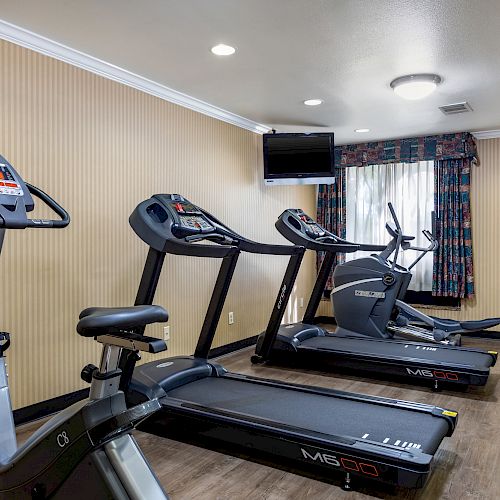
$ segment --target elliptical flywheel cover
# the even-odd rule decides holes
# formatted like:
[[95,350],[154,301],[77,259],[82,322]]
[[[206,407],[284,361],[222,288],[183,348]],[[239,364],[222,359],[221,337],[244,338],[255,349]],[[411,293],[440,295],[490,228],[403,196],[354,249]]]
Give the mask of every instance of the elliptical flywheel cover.
[[394,284],[396,280],[396,279],[393,273],[385,273],[383,277],[383,282],[386,286],[390,286]]

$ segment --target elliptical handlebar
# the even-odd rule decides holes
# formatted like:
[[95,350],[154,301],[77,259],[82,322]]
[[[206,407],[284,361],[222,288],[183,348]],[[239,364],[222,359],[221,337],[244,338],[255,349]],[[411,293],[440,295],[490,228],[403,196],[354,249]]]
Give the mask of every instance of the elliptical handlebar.
[[402,244],[403,240],[402,228],[401,227],[392,204],[393,203],[389,202],[388,207],[393,219],[397,229],[397,235],[396,239],[394,252],[394,256],[391,267],[391,271],[394,271],[397,263],[398,254]]
[[[26,185],[30,193],[42,201],[61,218],[60,220],[46,219],[27,219],[27,223],[26,227],[41,228],[52,228],[57,229],[66,227],[70,222],[70,217],[67,211],[46,193],[36,186],[26,183]],[[0,221],[0,226],[2,225]]]
[[414,260],[408,268],[410,270],[429,252],[433,252],[439,247],[439,243],[432,234],[428,230],[424,229],[422,232],[426,238],[430,243],[428,247],[424,247],[410,246],[406,249],[417,251],[422,253]]
[[435,250],[439,247],[439,243],[438,242],[428,230],[423,230],[422,233],[430,243],[428,247],[421,247],[408,245],[407,248],[403,247],[404,250],[412,250],[424,252],[434,251]]
[[[400,247],[403,251],[410,250],[414,250],[422,253],[414,260],[408,268],[410,271],[429,251],[435,251],[438,247],[440,245],[432,233],[426,229],[421,232],[430,243],[428,247],[410,246],[409,240],[415,238],[403,235],[401,226],[397,217],[393,205],[389,201],[388,206],[389,210],[393,219],[396,230],[388,223],[386,224],[386,228],[393,238],[392,245],[393,247],[394,257],[391,264],[391,270],[394,270],[397,263],[397,259]],[[388,258],[388,254],[384,257]]]
[[438,242],[433,233],[432,233],[426,229],[425,228],[422,232],[427,239],[431,242],[435,243],[437,249],[438,245],[439,246]]
[[402,229],[398,219],[396,215],[395,211],[391,202],[389,202],[388,205],[388,207],[396,227],[400,233],[402,233]]

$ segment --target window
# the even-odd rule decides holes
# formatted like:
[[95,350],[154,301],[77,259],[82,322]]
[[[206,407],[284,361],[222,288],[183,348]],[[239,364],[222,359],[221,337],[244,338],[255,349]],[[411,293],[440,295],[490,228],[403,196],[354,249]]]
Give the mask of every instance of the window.
[[[434,161],[420,161],[415,163],[407,164],[399,163],[346,168],[346,238],[351,241],[363,243],[385,244],[391,239],[385,228],[385,222],[393,220],[386,205],[391,202],[405,234],[415,236],[412,245],[427,247],[429,243],[422,233],[423,228],[432,231],[432,212],[434,208]],[[416,291],[432,291],[433,253],[428,253],[412,270],[413,277],[409,289]],[[417,252],[408,250],[399,254],[398,263],[406,267],[418,256]],[[357,252],[353,254],[346,254],[346,259],[350,260],[373,252]]]

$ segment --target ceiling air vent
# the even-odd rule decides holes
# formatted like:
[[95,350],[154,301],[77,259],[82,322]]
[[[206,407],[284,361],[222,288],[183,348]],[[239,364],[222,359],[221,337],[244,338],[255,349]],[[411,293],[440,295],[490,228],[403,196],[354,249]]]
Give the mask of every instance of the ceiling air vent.
[[469,112],[473,111],[473,110],[468,102],[459,102],[461,103],[457,103],[441,106],[439,108],[445,115],[449,115],[462,113]]

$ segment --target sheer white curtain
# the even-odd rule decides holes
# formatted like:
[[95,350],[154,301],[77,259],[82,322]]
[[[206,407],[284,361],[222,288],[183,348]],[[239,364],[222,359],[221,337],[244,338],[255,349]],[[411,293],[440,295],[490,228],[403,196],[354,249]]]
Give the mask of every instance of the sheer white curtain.
[[[434,208],[434,161],[421,161],[416,163],[406,164],[399,163],[346,168],[346,236],[348,240],[363,243],[384,244],[388,242],[390,237],[385,228],[385,222],[393,220],[386,205],[391,201],[404,233],[417,237],[411,244],[419,246],[428,246],[428,241],[421,232],[424,229],[432,230],[432,212]],[[432,272],[433,260],[432,253],[428,253],[412,270],[413,276],[409,289],[419,291],[432,289]],[[407,267],[418,254],[414,251],[401,252],[397,262]],[[369,252],[357,252],[353,254],[346,254],[347,261],[371,253]]]

